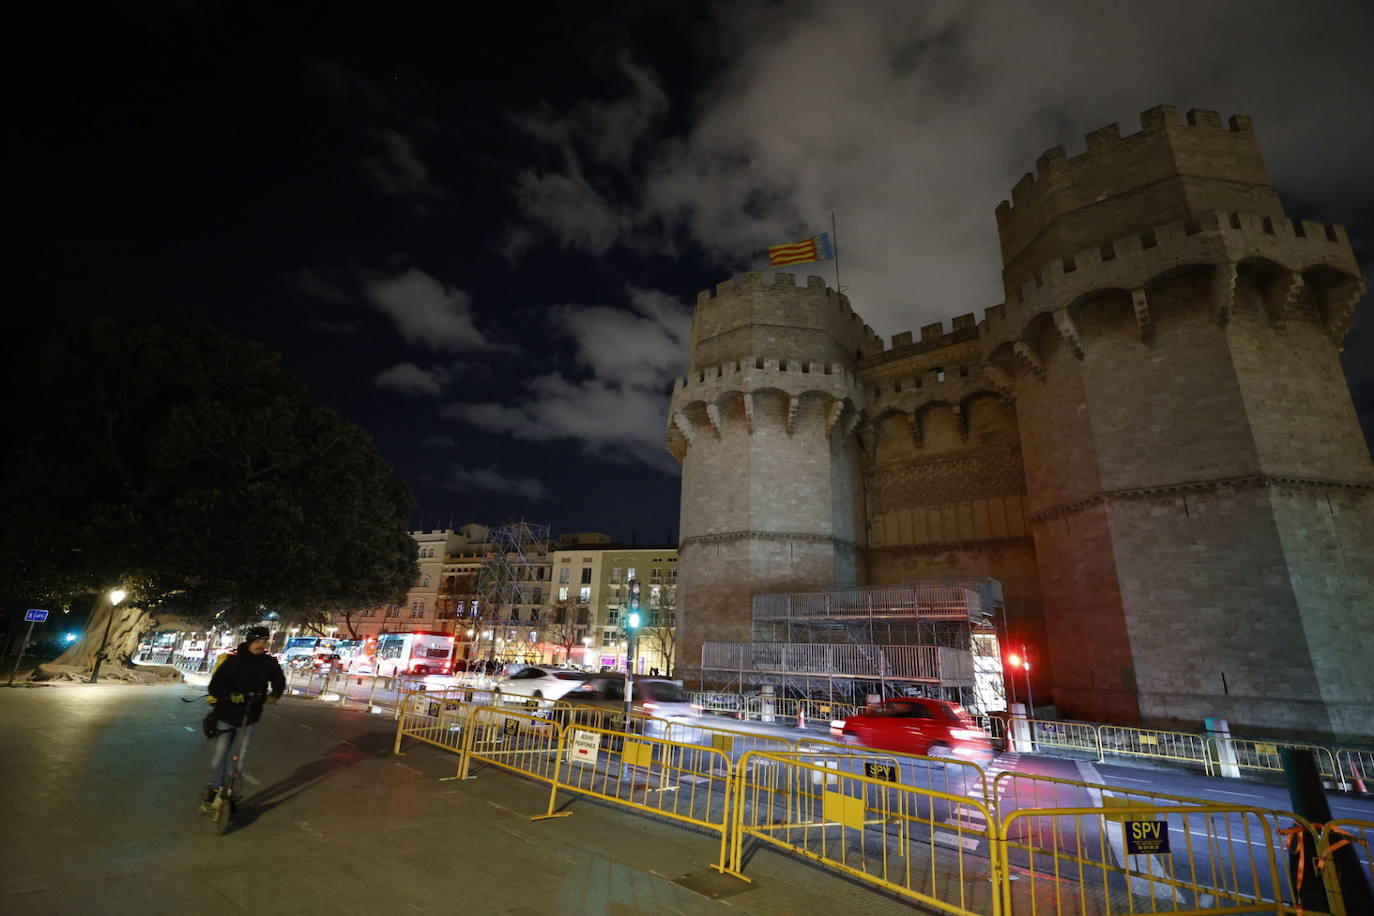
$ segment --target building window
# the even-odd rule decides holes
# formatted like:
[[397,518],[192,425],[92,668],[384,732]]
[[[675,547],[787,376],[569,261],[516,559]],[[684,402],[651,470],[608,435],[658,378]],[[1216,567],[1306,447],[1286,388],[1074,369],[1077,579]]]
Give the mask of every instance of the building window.
[[611,624],[617,624],[619,619],[619,609],[610,609],[607,614],[607,622]]
[[652,585],[650,590],[649,601],[651,607],[659,605],[661,598],[661,591],[662,587],[659,585]]
[[569,586],[563,585],[558,588],[558,601],[567,601],[569,593]]
[[388,606],[386,613],[386,617],[391,618],[399,617],[399,612],[400,610],[398,606]]
[[430,586],[430,578],[427,574],[422,576],[421,586],[427,588]]
[[581,571],[581,578],[580,580],[582,584],[587,584],[592,582],[592,571],[590,567],[584,567]]
[[579,590],[579,602],[584,604],[589,602],[591,599],[591,586],[582,586]]
[[636,567],[629,567],[627,571],[627,579],[632,579],[636,578]]
[[564,567],[566,568],[560,568],[559,575],[559,584],[568,584],[570,581],[570,568]]
[[620,582],[622,570],[619,566],[612,569],[610,581],[613,584]]
[[532,590],[531,602],[537,605],[543,603],[543,596],[542,589],[536,588]]

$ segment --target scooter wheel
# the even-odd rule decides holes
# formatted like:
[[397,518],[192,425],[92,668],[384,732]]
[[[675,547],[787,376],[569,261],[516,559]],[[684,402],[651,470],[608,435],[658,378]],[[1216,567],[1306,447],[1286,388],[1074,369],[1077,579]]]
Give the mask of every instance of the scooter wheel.
[[234,814],[234,804],[231,798],[226,796],[221,796],[215,804],[213,815],[217,835],[224,835]]

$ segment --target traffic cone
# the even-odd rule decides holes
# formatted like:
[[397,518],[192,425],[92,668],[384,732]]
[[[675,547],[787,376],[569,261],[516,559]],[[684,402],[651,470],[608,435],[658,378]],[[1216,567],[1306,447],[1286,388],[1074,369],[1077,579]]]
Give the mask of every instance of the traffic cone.
[[1363,776],[1353,760],[1351,763],[1352,779],[1355,790],[1361,794],[1369,794],[1362,777]]
[[800,705],[799,705],[798,709],[797,724],[797,728],[802,729],[806,729],[805,707]]

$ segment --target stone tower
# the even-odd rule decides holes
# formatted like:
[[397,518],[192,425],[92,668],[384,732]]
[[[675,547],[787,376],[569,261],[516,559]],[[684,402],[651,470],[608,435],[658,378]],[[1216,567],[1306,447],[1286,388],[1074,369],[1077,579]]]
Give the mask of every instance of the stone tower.
[[856,425],[865,401],[854,370],[864,352],[882,348],[874,333],[853,313],[847,300],[813,276],[801,287],[792,273],[776,273],[771,284],[755,271],[700,295],[694,313],[688,376],[675,384],[668,419],[668,450],[682,465],[680,568],[677,654],[683,675],[695,677],[704,641],[749,641],[752,595],[762,592],[817,589],[860,581],[864,543],[863,482]]
[[1141,131],[1122,138],[1115,124],[1088,134],[1086,152],[1068,159],[1059,146],[1046,152],[997,210],[1007,301],[979,327],[987,372],[1014,396],[1057,704],[1077,718],[1156,722],[1222,716],[1244,725],[1369,736],[1374,727],[1374,472],[1336,355],[1364,286],[1343,228],[1287,218],[1268,176],[1249,119],[1194,110],[1182,121],[1170,106],[1144,112]]

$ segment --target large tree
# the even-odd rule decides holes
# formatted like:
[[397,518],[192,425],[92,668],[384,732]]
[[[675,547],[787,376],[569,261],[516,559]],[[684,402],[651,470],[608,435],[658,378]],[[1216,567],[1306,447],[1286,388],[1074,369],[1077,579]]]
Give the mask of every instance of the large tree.
[[[5,438],[0,503],[10,520],[0,528],[0,600],[13,609],[100,592],[85,632],[57,663],[88,667],[109,625],[111,661],[125,661],[157,612],[233,626],[257,619],[269,610],[304,621],[333,611],[399,601],[414,579],[416,548],[406,529],[412,502],[406,486],[395,479],[362,430],[309,400],[304,386],[264,347],[235,339],[195,316],[136,322],[102,321],[74,328],[0,328],[0,434]],[[119,585],[129,596],[113,613],[106,592]]]

